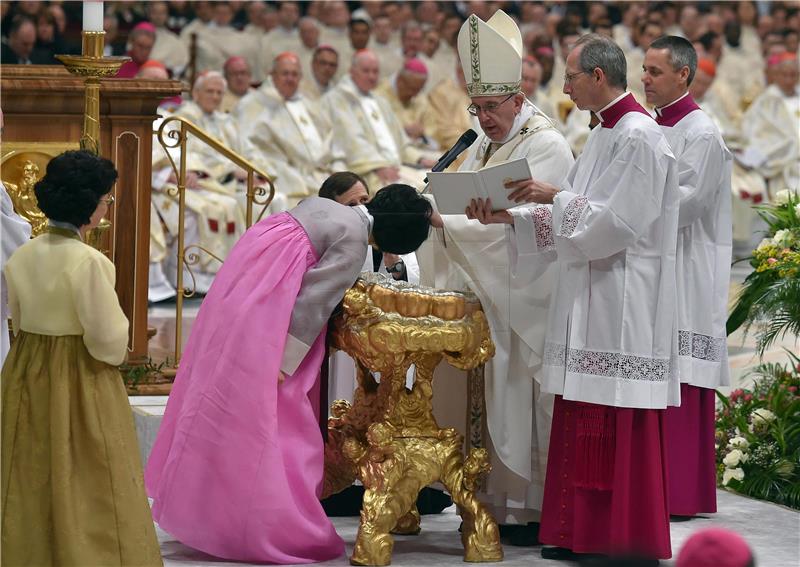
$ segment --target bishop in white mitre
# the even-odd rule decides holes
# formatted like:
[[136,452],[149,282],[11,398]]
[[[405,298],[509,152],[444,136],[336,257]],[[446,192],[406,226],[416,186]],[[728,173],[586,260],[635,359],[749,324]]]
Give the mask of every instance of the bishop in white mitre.
[[667,408],[666,415],[669,462],[669,510],[671,515],[688,516],[716,512],[715,389],[730,384],[728,363],[726,326],[732,243],[730,183],[733,159],[712,119],[699,108],[688,89],[697,69],[697,55],[691,43],[683,37],[665,36],[652,42],[645,56],[642,80],[648,103],[655,105],[656,119],[664,133],[678,162],[679,208],[676,265],[678,298],[677,323],[681,406]]
[[[535,528],[527,529],[526,525],[540,520],[553,396],[542,392],[538,383],[544,349],[545,323],[552,283],[551,272],[519,287],[512,282],[504,229],[495,225],[485,226],[463,215],[443,215],[444,230],[433,235],[418,252],[422,283],[441,288],[469,289],[479,297],[491,329],[497,353],[486,365],[484,373],[487,438],[493,468],[483,498],[491,506],[499,523],[515,525],[510,536],[521,543],[535,543]],[[459,32],[458,47],[470,102],[470,112],[476,115],[483,132],[469,148],[458,171],[474,171],[513,159],[526,158],[534,176],[558,183],[564,179],[574,161],[569,145],[549,119],[521,93],[522,39],[517,25],[502,11],[497,12],[486,22],[472,14]],[[438,369],[434,387],[438,391],[437,420],[464,431],[467,381],[462,373],[444,365]],[[482,407],[483,400],[472,400],[468,403]],[[480,432],[470,432],[470,439],[482,436]]]

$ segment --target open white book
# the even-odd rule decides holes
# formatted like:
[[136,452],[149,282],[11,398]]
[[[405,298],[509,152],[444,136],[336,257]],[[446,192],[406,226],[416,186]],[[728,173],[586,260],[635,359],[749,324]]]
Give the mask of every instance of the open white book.
[[514,207],[520,204],[508,199],[511,190],[505,187],[505,182],[532,179],[528,161],[524,157],[500,163],[474,172],[428,172],[428,189],[435,198],[438,211],[442,214],[463,214],[472,199],[491,199],[494,210],[502,210]]

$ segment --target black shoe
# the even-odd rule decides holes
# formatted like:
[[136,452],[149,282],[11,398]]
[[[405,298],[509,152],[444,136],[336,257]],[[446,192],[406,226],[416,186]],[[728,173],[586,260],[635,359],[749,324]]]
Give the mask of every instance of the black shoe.
[[524,526],[514,526],[514,528],[509,536],[509,544],[513,546],[526,547],[531,547],[540,545],[538,537],[540,524],[537,522],[530,522]]
[[359,516],[361,510],[364,492],[363,486],[357,485],[353,485],[340,492],[332,495],[320,502],[328,517],[336,517]]
[[542,547],[541,552],[541,557],[544,559],[577,561],[578,555],[571,550],[566,548],[550,546]]
[[453,504],[451,497],[443,491],[425,486],[419,493],[416,504],[418,512],[422,515],[438,514]]
[[696,517],[694,516],[676,515],[670,515],[670,522],[674,522],[678,523],[687,522],[692,520]]

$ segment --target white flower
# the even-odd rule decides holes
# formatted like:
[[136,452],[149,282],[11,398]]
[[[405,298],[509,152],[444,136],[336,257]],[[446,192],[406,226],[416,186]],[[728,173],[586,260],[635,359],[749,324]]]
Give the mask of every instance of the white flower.
[[739,468],[732,469],[728,468],[723,473],[723,479],[722,481],[724,486],[727,486],[730,480],[734,479],[738,481],[742,481],[745,475],[743,469]]
[[743,453],[738,449],[733,449],[724,457],[723,462],[727,468],[733,468],[738,466],[743,460]]
[[792,192],[788,189],[784,189],[779,191],[775,195],[774,200],[774,204],[779,205],[784,205],[788,203],[791,196],[792,196]]
[[800,203],[798,203],[795,207],[795,215],[798,217],[800,217]]
[[763,238],[757,247],[757,249],[762,249],[768,246],[772,246],[774,243],[772,239],[770,238]]
[[753,411],[751,418],[752,423],[757,426],[759,425],[766,424],[775,420],[776,416],[774,413],[767,409],[763,408],[760,408]]
[[781,229],[776,232],[772,239],[776,245],[781,246],[788,246],[791,242],[792,238],[792,234],[790,230],[786,229]]
[[749,443],[744,437],[739,436],[732,438],[729,442],[729,446],[732,448],[746,449],[749,447]]

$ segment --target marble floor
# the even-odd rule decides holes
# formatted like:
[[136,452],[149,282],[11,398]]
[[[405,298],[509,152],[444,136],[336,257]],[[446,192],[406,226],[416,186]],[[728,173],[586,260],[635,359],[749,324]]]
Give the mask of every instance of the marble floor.
[[[800,563],[800,513],[775,505],[747,498],[718,490],[719,513],[685,522],[674,522],[670,525],[674,558],[689,534],[697,530],[712,526],[729,528],[745,536],[754,551],[758,567],[797,567]],[[454,566],[464,565],[459,535],[457,531],[460,521],[454,506],[437,515],[423,516],[422,531],[418,536],[399,536],[395,538],[392,565],[396,567],[441,566]],[[157,530],[165,567],[211,567],[236,566],[243,567],[248,564],[228,562],[211,557],[184,546],[163,531]],[[516,547],[504,545],[505,560],[501,564],[510,567],[521,567],[565,565],[565,562],[541,559],[539,547]],[[335,528],[347,545],[347,556],[319,565],[342,566],[349,565],[348,557],[352,551],[359,520],[354,517],[332,518]],[[660,562],[665,566],[674,566],[674,560]]]
[[[780,506],[751,499],[720,490],[718,494],[718,513],[686,522],[672,523],[671,528],[673,551],[674,555],[689,535],[696,530],[713,525],[732,529],[744,535],[754,550],[759,567],[800,567],[800,513]],[[399,567],[463,565],[461,545],[457,530],[460,520],[453,506],[441,514],[423,517],[423,531],[417,536],[396,537],[392,564]],[[155,362],[174,357],[175,302],[150,306],[149,323],[156,328],[157,334],[151,341],[151,356]],[[159,529],[158,533],[165,567],[220,567],[246,564],[221,561],[184,546]],[[758,363],[753,335],[744,336],[741,330],[728,337],[732,387],[747,385],[751,380],[747,373]],[[142,447],[144,461],[155,437],[166,399],[162,397],[132,397],[131,401]],[[565,563],[541,559],[538,548],[523,548],[506,545],[504,566],[560,565]],[[358,525],[358,518],[332,518],[337,530],[347,545],[348,557],[352,550]],[[764,361],[786,362],[785,347],[798,353],[798,342],[793,338],[786,338],[766,353]],[[184,344],[203,298],[185,300],[183,334]],[[747,265],[734,266],[731,281],[731,296],[749,271]],[[334,566],[349,565],[347,556],[324,564]],[[674,565],[674,561],[664,561],[662,565]]]

